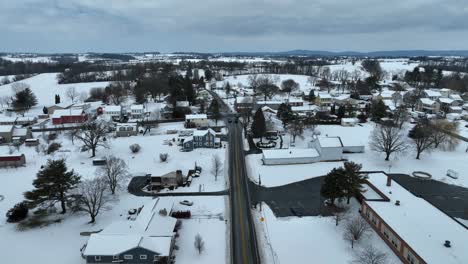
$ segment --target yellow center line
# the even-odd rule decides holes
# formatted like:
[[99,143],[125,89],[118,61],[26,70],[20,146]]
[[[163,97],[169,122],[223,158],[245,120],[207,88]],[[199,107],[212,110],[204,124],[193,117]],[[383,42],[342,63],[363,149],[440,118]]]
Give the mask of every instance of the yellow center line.
[[[237,200],[239,208],[239,220],[241,231],[242,252],[243,259],[243,263],[248,263],[247,261],[246,248],[244,229],[244,222],[242,221],[243,217],[243,210],[241,201],[240,196],[241,192],[240,177],[238,173],[239,158],[238,154],[237,147],[234,149],[235,155],[235,174],[237,185],[237,189],[238,191],[237,196]],[[235,137],[234,139],[236,147],[237,145],[238,138],[237,135],[237,128],[235,131]]]

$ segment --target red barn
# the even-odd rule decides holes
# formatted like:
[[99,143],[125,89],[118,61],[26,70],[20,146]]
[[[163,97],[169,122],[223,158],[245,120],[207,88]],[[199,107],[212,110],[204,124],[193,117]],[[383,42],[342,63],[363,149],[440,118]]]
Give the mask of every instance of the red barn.
[[64,110],[56,110],[52,116],[52,123],[55,125],[74,123],[82,123],[86,121],[88,117],[87,116],[82,109],[66,109]]
[[22,155],[8,155],[0,156],[0,167],[16,167],[24,165],[26,162],[26,160],[24,154],[20,154]]

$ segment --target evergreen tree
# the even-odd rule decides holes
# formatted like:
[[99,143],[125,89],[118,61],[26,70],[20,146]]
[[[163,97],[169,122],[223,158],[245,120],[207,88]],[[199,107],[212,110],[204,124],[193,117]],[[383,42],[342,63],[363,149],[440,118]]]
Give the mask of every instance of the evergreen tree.
[[43,114],[46,114],[44,115],[48,114],[48,110],[47,107],[44,106],[43,109]]
[[371,107],[371,112],[372,120],[379,120],[384,117],[386,116],[386,109],[387,109],[383,101],[381,100],[375,100],[377,101],[373,101]]
[[61,103],[61,99],[59,95],[57,93],[55,96],[55,104],[60,104]]
[[231,92],[231,87],[229,82],[228,81],[225,87],[226,98],[227,96],[228,98],[228,96]]
[[220,109],[218,100],[217,100],[214,98],[211,102],[210,107],[209,105],[209,110],[213,119],[215,119],[216,125],[221,116]]
[[29,87],[28,87],[23,90],[17,92],[13,100],[13,107],[16,109],[29,109],[33,106],[37,105],[37,99],[36,97]]
[[266,133],[266,123],[265,118],[263,112],[261,108],[259,108],[256,112],[254,116],[253,122],[251,128],[252,133],[254,138],[261,138],[261,140]]
[[195,91],[192,83],[190,78],[186,77],[184,80],[184,93],[186,100],[193,104],[193,103],[195,99]]
[[205,74],[204,72],[205,78],[205,79],[208,83],[213,77],[213,74],[211,70],[209,69],[205,69]]
[[291,117],[292,113],[291,106],[284,103],[281,103],[277,111],[277,117],[283,122],[283,126],[286,127],[287,124]]
[[309,93],[309,102],[314,103],[316,99],[315,93],[313,89],[311,89],[311,91]]
[[356,196],[363,192],[363,188],[362,184],[366,182],[366,176],[363,174],[359,174],[360,169],[361,171],[362,165],[354,163],[355,162],[346,162],[344,163],[345,179],[343,187],[345,195],[347,198],[347,204],[349,204],[350,200],[351,197]]
[[342,167],[338,167],[340,168],[335,168],[326,175],[323,182],[322,183],[320,192],[322,196],[330,200],[331,205],[334,205],[334,203],[336,199],[344,196],[344,191],[343,186],[345,171]]
[[331,107],[330,113],[331,115],[335,115],[336,111],[336,107],[334,103]]
[[67,172],[67,167],[64,159],[58,160],[49,160],[45,166],[37,174],[37,178],[32,182],[35,189],[24,193],[24,195],[29,205],[33,207],[42,206],[46,206],[50,207],[55,205],[55,203],[60,203],[62,214],[66,213],[66,203],[71,196],[69,192],[77,186],[80,181],[80,177],[72,170]]
[[345,108],[345,106],[339,106],[337,113],[337,117],[340,118],[340,119],[345,117],[345,111],[346,113]]

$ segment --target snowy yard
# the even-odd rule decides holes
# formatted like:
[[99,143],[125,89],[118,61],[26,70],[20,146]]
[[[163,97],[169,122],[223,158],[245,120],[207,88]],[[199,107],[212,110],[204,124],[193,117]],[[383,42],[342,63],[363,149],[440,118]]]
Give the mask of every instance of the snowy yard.
[[[369,144],[369,138],[374,127],[374,123],[366,123],[361,126],[349,127],[345,127],[337,125],[319,125],[317,130],[321,132],[321,136],[339,136],[342,140],[348,144],[361,144],[365,146],[365,153],[348,154],[344,154],[344,158],[354,162],[362,164],[362,170],[366,170],[371,171],[376,170],[394,173],[402,173],[411,175],[412,171],[424,171],[432,174],[433,179],[447,183],[461,186],[468,187],[468,176],[462,173],[468,171],[468,164],[466,161],[468,155],[465,151],[468,143],[460,141],[459,145],[455,151],[444,151],[436,149],[431,152],[423,152],[420,160],[415,159],[415,152],[412,148],[407,152],[402,154],[392,155],[390,161],[385,161],[384,156],[371,150]],[[250,166],[250,176],[253,180],[258,181],[258,174],[261,174],[262,185],[269,186],[277,186],[324,175],[333,168],[341,165],[341,163],[321,163],[297,165],[269,166],[264,166],[261,161],[262,155],[247,155],[247,161]],[[296,138],[295,148],[305,148],[312,135],[310,130],[306,130],[303,138]],[[459,179],[453,179],[445,175],[448,169],[456,170],[460,175]],[[408,139],[408,144],[412,144],[409,138]]]
[[[69,169],[73,169],[86,179],[95,177],[96,166],[92,166],[92,160],[89,152],[79,152],[80,143],[75,139],[75,145],[62,133],[55,142],[60,142],[62,146],[61,150],[52,155],[37,153],[34,147],[21,146],[19,152],[14,149],[14,153],[24,153],[26,157],[27,167],[0,169],[0,179],[3,183],[0,187],[0,195],[4,195],[4,200],[0,202],[0,245],[4,250],[4,261],[12,263],[32,263],[32,262],[57,264],[68,263],[84,263],[80,256],[79,249],[88,238],[79,236],[79,232],[99,230],[125,214],[129,209],[138,207],[151,199],[150,197],[138,197],[128,194],[125,185],[118,200],[113,201],[110,210],[99,214],[96,225],[88,225],[89,216],[80,214],[76,215],[65,215],[63,222],[43,228],[20,232],[15,230],[16,225],[6,223],[5,212],[16,203],[24,199],[23,192],[33,189],[32,182],[41,166],[50,158],[65,158]],[[193,168],[195,163],[203,168],[201,176],[193,180],[191,187],[179,188],[175,192],[201,191],[220,191],[225,189],[225,183],[224,172],[216,181],[211,172],[211,163],[212,155],[219,155],[223,162],[226,149],[197,149],[191,152],[180,152],[177,145],[169,146],[163,142],[178,136],[165,134],[167,130],[182,129],[182,122],[173,124],[165,124],[151,131],[153,136],[141,136],[111,139],[110,149],[98,148],[97,157],[112,155],[122,158],[127,164],[131,173],[150,173],[154,175],[159,175],[180,169],[186,174],[188,170]],[[188,209],[177,202],[186,199],[193,201],[194,205],[190,209],[194,216],[193,220],[184,221],[179,242],[181,249],[176,254],[181,263],[187,263],[194,251],[193,245],[194,235],[199,232],[204,238],[206,245],[206,254],[199,257],[198,263],[222,263],[226,257],[226,246],[224,242],[226,237],[224,217],[224,197],[164,197],[174,201],[174,210]],[[141,152],[133,155],[128,146],[135,143],[142,146]],[[162,164],[159,159],[159,153],[168,153],[170,159]],[[0,146],[0,154],[8,154],[11,149],[7,146]],[[50,250],[61,253],[52,255]],[[30,254],[22,254],[26,249]],[[17,248],[13,245],[23,245]],[[42,135],[38,133],[36,137]]]
[[[254,220],[258,229],[259,242],[262,246],[265,263],[309,263],[305,260],[314,260],[314,263],[350,263],[353,259],[355,254],[365,247],[370,245],[387,254],[387,264],[396,264],[401,263],[391,250],[375,232],[371,231],[369,236],[365,237],[352,250],[349,242],[343,239],[345,220],[342,220],[338,226],[335,225],[335,219],[332,217],[304,217],[300,218],[294,217],[280,218],[276,218],[273,213],[266,204],[261,212],[253,210]],[[349,214],[356,217],[359,205],[353,201]],[[264,217],[264,222],[260,222],[261,217]]]

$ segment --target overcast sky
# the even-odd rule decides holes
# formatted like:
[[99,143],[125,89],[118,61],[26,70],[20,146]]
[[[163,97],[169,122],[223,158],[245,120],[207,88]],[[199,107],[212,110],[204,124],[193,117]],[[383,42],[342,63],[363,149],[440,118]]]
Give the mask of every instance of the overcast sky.
[[163,52],[184,51],[214,52],[225,51],[281,51],[297,49],[340,51],[348,50],[365,51],[407,49],[468,49],[468,1],[464,0],[204,0],[198,1],[186,0],[0,0],[0,51],[63,52],[80,52],[93,51],[100,52],[159,51]]

